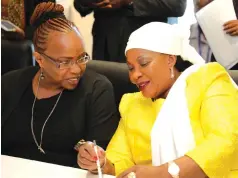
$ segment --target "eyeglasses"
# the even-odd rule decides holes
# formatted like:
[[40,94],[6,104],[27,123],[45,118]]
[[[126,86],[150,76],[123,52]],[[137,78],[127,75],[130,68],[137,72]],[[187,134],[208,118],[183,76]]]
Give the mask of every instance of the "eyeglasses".
[[[70,68],[75,64],[80,65],[85,64],[90,60],[91,60],[90,56],[85,52],[83,53],[79,56],[78,56],[74,62],[72,59],[64,58],[59,58],[56,60],[49,56],[43,53],[39,53],[49,59],[51,62],[55,64],[57,68],[62,69],[66,69]],[[62,62],[59,62],[60,61]]]

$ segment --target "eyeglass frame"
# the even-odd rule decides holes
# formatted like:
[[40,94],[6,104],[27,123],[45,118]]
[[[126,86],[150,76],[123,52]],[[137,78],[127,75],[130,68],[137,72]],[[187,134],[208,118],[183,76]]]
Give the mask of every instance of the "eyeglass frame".
[[[79,59],[75,60],[77,61],[73,61],[71,60],[69,64],[70,64],[70,66],[66,68],[60,68],[61,64],[66,63],[62,61],[63,62],[56,61],[61,58],[55,59],[43,53],[38,53],[46,57],[53,63],[56,65],[56,68],[61,69],[67,69],[71,68],[74,64],[85,64],[89,61],[91,60],[91,59],[88,53],[87,52],[83,52],[85,53],[81,53],[85,55],[83,56]],[[79,61],[83,58],[84,58],[87,57],[89,58],[84,62],[76,62]]]

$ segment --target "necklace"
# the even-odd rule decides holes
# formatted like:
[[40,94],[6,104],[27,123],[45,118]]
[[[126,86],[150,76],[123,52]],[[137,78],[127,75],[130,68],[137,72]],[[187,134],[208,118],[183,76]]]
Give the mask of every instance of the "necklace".
[[37,142],[34,131],[33,126],[34,118],[33,114],[34,116],[34,110],[35,104],[39,89],[40,80],[41,80],[39,76],[37,90],[34,100],[32,107],[31,123],[31,129],[33,138],[36,145],[40,151],[41,153],[45,154],[45,152],[43,148],[42,149],[42,144],[43,134],[45,126],[48,121],[50,117],[54,111],[62,94],[63,91],[62,90],[58,97],[56,102],[50,113],[46,119],[42,127],[41,132],[41,136],[40,143]]

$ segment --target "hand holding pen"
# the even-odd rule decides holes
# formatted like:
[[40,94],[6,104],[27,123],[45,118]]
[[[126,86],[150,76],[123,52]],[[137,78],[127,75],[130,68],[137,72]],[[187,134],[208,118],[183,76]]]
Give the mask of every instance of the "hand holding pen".
[[100,159],[99,158],[97,145],[95,139],[94,142],[94,148],[97,158],[96,162],[97,166],[97,172],[99,176],[99,178],[102,178],[102,171],[100,163]]
[[75,147],[75,148],[78,152],[77,161],[80,168],[88,170],[93,173],[99,173],[99,178],[101,178],[100,175],[101,173],[99,172],[103,166],[106,162],[105,151],[100,147],[96,145],[96,141],[95,143],[91,142],[86,142],[78,146]]

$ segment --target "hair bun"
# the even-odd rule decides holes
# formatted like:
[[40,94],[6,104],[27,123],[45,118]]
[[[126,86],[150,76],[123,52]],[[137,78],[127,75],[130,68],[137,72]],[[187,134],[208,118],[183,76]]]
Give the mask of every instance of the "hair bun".
[[38,27],[45,22],[50,19],[55,18],[65,18],[64,13],[64,7],[62,5],[51,2],[41,2],[43,3],[38,4],[35,9],[32,15],[30,20],[30,24],[34,26],[36,28]]

